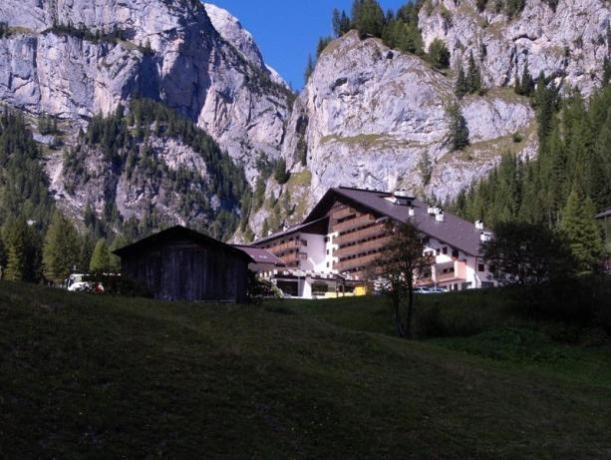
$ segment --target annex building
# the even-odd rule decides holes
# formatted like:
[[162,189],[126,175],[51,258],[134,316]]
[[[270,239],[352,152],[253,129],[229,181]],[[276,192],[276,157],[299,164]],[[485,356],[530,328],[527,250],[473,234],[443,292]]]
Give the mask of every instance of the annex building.
[[472,223],[415,199],[405,192],[392,193],[343,187],[330,189],[301,224],[252,243],[251,248],[265,250],[274,256],[273,263],[258,271],[259,275],[274,282],[286,295],[305,298],[322,297],[332,297],[346,293],[363,294],[368,282],[375,278],[372,268],[382,249],[389,241],[387,222],[412,223],[425,237],[425,252],[433,257],[434,262],[427,277],[418,279],[418,286],[432,286],[456,290],[490,287],[494,286],[490,272],[481,256],[481,244],[492,236],[481,222]]

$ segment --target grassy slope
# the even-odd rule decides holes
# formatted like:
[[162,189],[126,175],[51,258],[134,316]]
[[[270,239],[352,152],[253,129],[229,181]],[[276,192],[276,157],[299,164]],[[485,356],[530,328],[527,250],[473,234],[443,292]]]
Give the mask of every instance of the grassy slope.
[[[328,322],[329,315],[315,314],[320,304],[308,307],[283,304],[243,307],[170,304],[141,300],[88,297],[6,283],[0,284],[0,457],[78,458],[83,457],[226,457],[287,458],[313,457],[412,458],[521,457],[562,458],[611,456],[611,386],[574,381],[555,374],[499,365],[494,361],[424,343],[408,343],[379,333],[355,330]],[[351,306],[341,302],[324,305],[338,308],[335,318],[348,317]]]

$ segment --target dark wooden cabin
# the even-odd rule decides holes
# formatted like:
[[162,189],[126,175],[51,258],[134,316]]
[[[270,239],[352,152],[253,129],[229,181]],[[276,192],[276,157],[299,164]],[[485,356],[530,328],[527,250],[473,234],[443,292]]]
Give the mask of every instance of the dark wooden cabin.
[[254,261],[245,252],[207,236],[184,227],[177,226],[151,236],[114,252],[121,258],[122,276],[147,289],[155,298],[163,300],[216,301],[241,303],[247,301],[248,265]]

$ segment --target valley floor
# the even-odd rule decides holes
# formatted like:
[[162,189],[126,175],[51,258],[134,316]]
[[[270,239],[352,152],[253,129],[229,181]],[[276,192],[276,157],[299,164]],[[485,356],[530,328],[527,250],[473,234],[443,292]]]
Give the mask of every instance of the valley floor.
[[[473,334],[409,342],[393,337],[388,311],[381,298],[295,303],[276,301],[250,306],[172,304],[138,299],[70,295],[30,286],[0,283],[0,457],[5,458],[409,458],[610,458],[611,450],[611,348],[604,344],[594,347],[559,345],[525,323],[514,322]],[[423,305],[461,308],[461,296],[418,299]],[[491,308],[481,314],[482,325],[493,315]]]

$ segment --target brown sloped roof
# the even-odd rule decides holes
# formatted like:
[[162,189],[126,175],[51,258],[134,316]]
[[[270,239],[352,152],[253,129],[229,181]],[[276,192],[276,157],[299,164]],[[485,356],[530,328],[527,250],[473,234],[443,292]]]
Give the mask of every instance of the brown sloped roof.
[[391,193],[344,187],[337,187],[329,190],[312,211],[303,223],[315,220],[326,214],[335,200],[339,198],[343,201],[364,207],[377,214],[388,217],[398,222],[412,224],[423,233],[473,256],[479,256],[481,252],[481,230],[476,229],[475,224],[467,221],[452,214],[444,212],[444,222],[438,222],[435,217],[428,214],[428,205],[422,201],[414,200],[412,206],[416,212],[413,217],[409,217],[409,207],[397,205],[386,199],[392,197]]
[[140,240],[134,243],[114,251],[117,256],[124,257],[136,251],[142,250],[152,246],[161,244],[178,239],[187,239],[203,246],[211,246],[216,247],[238,256],[246,259],[250,262],[255,262],[247,253],[240,249],[193,230],[187,228],[182,226],[175,226]]
[[272,264],[276,266],[284,266],[285,264],[279,258],[269,251],[265,249],[259,248],[243,245],[234,245],[236,248],[241,250],[250,256],[253,261],[258,264]]

